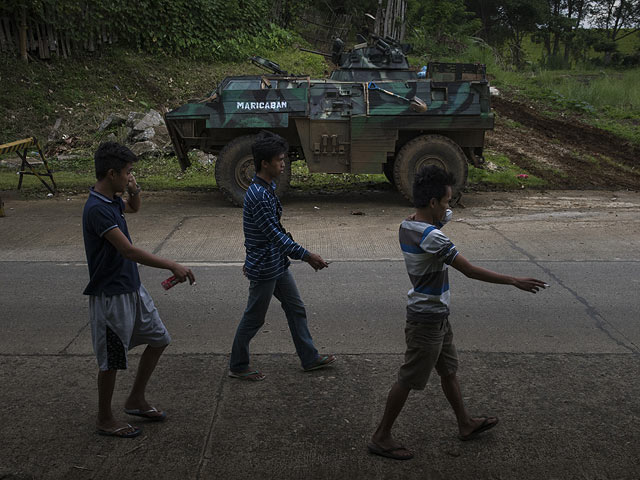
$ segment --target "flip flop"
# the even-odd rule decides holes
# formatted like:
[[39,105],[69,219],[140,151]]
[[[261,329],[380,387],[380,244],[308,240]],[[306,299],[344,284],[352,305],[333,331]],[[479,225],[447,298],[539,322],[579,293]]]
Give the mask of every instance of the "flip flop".
[[[133,438],[138,436],[142,433],[142,429],[138,427],[132,427],[129,423],[127,425],[114,430],[108,431],[110,430],[97,429],[97,434],[105,436],[111,436],[121,438]],[[123,431],[130,429],[132,428],[135,430],[127,432]]]
[[458,435],[458,438],[462,441],[466,441],[471,440],[478,436],[479,434],[492,428],[497,425],[499,421],[497,417],[493,417],[496,421],[492,423],[489,423],[489,418],[493,418],[492,417],[483,416],[481,417],[476,417],[485,419],[480,426],[479,426],[467,435]]
[[[415,455],[403,446],[393,448],[385,449],[372,442],[367,445],[367,447],[369,452],[373,454],[392,459],[397,460],[408,460],[413,458]],[[401,455],[394,453],[400,451],[405,451],[410,455]]]
[[229,377],[247,381],[262,381],[266,378],[263,373],[257,370],[239,373],[229,371],[228,374]]
[[[165,420],[167,416],[166,412],[157,410],[155,407],[151,407],[149,410],[131,409],[124,409],[124,412],[129,415],[137,416],[142,417],[151,421],[159,422]],[[156,415],[159,413],[161,415]]]
[[335,362],[338,358],[334,355],[324,355],[316,360],[315,362],[308,367],[302,369],[307,372],[323,368]]

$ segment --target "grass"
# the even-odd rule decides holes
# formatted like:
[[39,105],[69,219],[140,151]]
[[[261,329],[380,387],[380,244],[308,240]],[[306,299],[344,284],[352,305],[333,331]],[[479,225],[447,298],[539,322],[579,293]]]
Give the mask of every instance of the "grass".
[[[508,156],[489,151],[485,151],[485,160],[494,164],[497,168],[493,171],[487,168],[481,169],[476,168],[470,165],[469,170],[468,184],[471,187],[479,185],[499,187],[506,189],[513,189],[526,187],[539,188],[546,186],[546,182],[539,178],[530,174],[510,161]],[[526,178],[519,178],[518,175],[526,175]]]
[[[182,173],[175,156],[162,156],[151,159],[146,157],[135,165],[134,174],[146,191],[170,190],[181,191],[201,191],[217,188],[214,175],[215,163],[203,166],[194,160],[191,167]],[[378,188],[388,188],[388,183],[384,175],[310,173],[304,160],[292,163],[292,173],[291,186],[302,191],[321,190],[325,191],[356,190],[365,190]],[[83,193],[96,181],[92,171],[92,159],[88,157],[81,157],[70,161],[60,162],[53,161],[49,162],[60,191],[68,194]],[[11,190],[17,187],[18,178],[16,174],[17,168],[0,167],[0,190]],[[46,189],[34,176],[25,176],[23,182],[23,192],[28,196],[48,193]]]
[[[99,142],[101,137],[95,130],[109,113],[127,114],[132,111],[146,111],[153,108],[159,111],[174,108],[193,98],[203,98],[209,95],[223,78],[229,75],[258,74],[263,71],[247,62],[233,63],[215,63],[155,55],[150,55],[114,48],[91,55],[68,59],[55,58],[46,62],[37,60],[26,64],[14,58],[0,55],[0,103],[3,107],[3,113],[0,117],[0,144],[33,135],[46,140],[57,118],[61,118],[60,132],[79,137],[78,148],[89,150]],[[288,71],[307,72],[312,75],[322,76],[326,66],[324,58],[290,48],[272,52],[271,59]]]
[[551,116],[561,113],[569,114],[579,118],[583,122],[605,130],[640,145],[640,71],[640,67],[632,70],[620,71],[604,70],[600,71],[542,71],[525,74],[513,72],[498,72],[494,84],[500,88],[504,87],[536,103],[542,103]]
[[477,45],[470,48],[462,61],[478,61],[486,64],[491,84],[511,97],[519,98],[536,105],[538,113],[554,116],[561,114],[574,116],[576,120],[608,131],[640,146],[640,68],[623,70],[605,69],[546,70],[534,68],[515,71],[504,67],[491,49]]
[[[172,190],[177,191],[205,191],[217,188],[214,175],[215,163],[202,165],[193,159],[192,166],[182,172],[174,156],[162,156],[154,158],[144,158],[135,165],[134,174],[146,191]],[[392,188],[383,174],[340,174],[310,173],[304,160],[292,163],[292,172],[291,187],[301,191],[347,191],[384,190]],[[498,167],[495,171],[470,167],[468,185],[474,189],[488,187],[507,189],[522,188],[522,186],[537,188],[545,186],[544,181],[531,175],[511,162],[506,156],[487,151],[484,157]],[[49,163],[60,192],[69,195],[84,194],[95,181],[91,156],[80,156],[63,161],[52,160]],[[17,168],[4,166],[0,170],[0,190],[16,190],[18,181]],[[22,191],[26,197],[46,195],[48,192],[38,179],[32,176],[24,176]],[[529,175],[527,179],[518,179],[519,174]]]
[[362,190],[380,188],[388,188],[388,181],[383,174],[344,174],[310,173],[305,161],[299,161],[292,164],[292,175],[291,186],[303,191],[320,190],[330,191],[343,190]]
[[[527,36],[523,41],[522,46],[526,56],[531,62],[536,62],[543,58],[544,51],[544,47],[542,42],[533,42],[531,36]],[[640,49],[640,32],[636,32],[635,34],[629,35],[617,41],[619,54],[626,55],[632,54]],[[601,58],[603,54],[592,49],[591,48],[587,56],[591,58]],[[626,30],[620,32],[619,37],[625,34]],[[559,53],[564,54],[564,49],[562,46]]]
[[[153,158],[143,158],[135,165],[134,174],[139,180],[140,184],[148,191],[169,190],[198,191],[216,188],[216,184],[214,176],[214,165],[201,165],[196,160],[186,172],[182,172],[174,156],[162,156]],[[95,176],[93,172],[93,159],[88,156],[81,156],[73,159],[62,161],[52,160],[48,162],[50,167],[54,173],[54,179],[60,191],[68,194],[85,193],[89,187],[95,183]],[[0,190],[11,190],[17,188],[18,179],[16,167],[0,167]],[[36,195],[47,190],[36,177],[29,175],[24,175],[22,190],[27,196]]]

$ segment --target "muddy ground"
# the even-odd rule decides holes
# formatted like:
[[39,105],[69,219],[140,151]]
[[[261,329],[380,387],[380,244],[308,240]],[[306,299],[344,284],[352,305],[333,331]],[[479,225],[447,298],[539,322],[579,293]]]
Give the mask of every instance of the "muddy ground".
[[573,189],[601,189],[620,188],[640,191],[640,147],[604,130],[580,123],[577,118],[570,116],[551,118],[541,115],[536,105],[523,103],[500,96],[493,96],[492,107],[496,115],[496,127],[487,135],[486,148],[492,151],[505,154],[510,160],[530,173],[547,181],[550,188]]

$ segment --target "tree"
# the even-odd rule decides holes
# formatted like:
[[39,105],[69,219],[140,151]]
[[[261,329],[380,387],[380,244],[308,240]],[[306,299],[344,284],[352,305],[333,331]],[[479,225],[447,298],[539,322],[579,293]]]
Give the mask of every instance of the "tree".
[[592,12],[593,23],[599,28],[602,33],[604,38],[594,48],[599,51],[604,52],[604,61],[605,65],[610,63],[612,55],[617,49],[617,41],[640,30],[640,0],[595,0]]
[[409,0],[408,11],[408,22],[410,39],[416,50],[422,50],[428,52],[432,55],[445,55],[451,52],[459,52],[467,45],[462,40],[479,32],[481,28],[481,21],[475,17],[474,13],[467,10],[464,0]]
[[[588,12],[591,0],[547,0],[542,15],[542,20],[533,38],[543,43],[544,49],[544,57],[548,66],[561,66],[565,67],[569,65],[571,55],[576,53],[574,45],[578,36],[582,39],[583,35],[579,34]],[[564,45],[564,53],[561,54],[561,45]],[[577,48],[580,49],[581,45],[577,43]]]
[[524,55],[522,49],[522,42],[526,35],[536,31],[538,26],[542,21],[544,17],[544,7],[538,0],[503,0],[497,6],[497,19],[501,27],[506,30],[513,63],[520,68],[524,62]]

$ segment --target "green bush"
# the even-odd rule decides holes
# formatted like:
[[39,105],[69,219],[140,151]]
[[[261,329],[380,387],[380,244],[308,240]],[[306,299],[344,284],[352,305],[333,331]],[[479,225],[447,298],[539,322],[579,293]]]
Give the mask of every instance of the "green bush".
[[106,34],[119,43],[145,52],[181,55],[197,58],[214,58],[218,60],[234,60],[245,56],[253,49],[276,49],[289,44],[292,40],[289,32],[269,23],[271,4],[268,0],[141,0],[134,2],[123,0],[100,1],[96,0],[7,0],[0,5],[0,16],[18,18],[24,7],[30,20],[51,25],[59,32],[66,32],[75,43],[95,42]]

